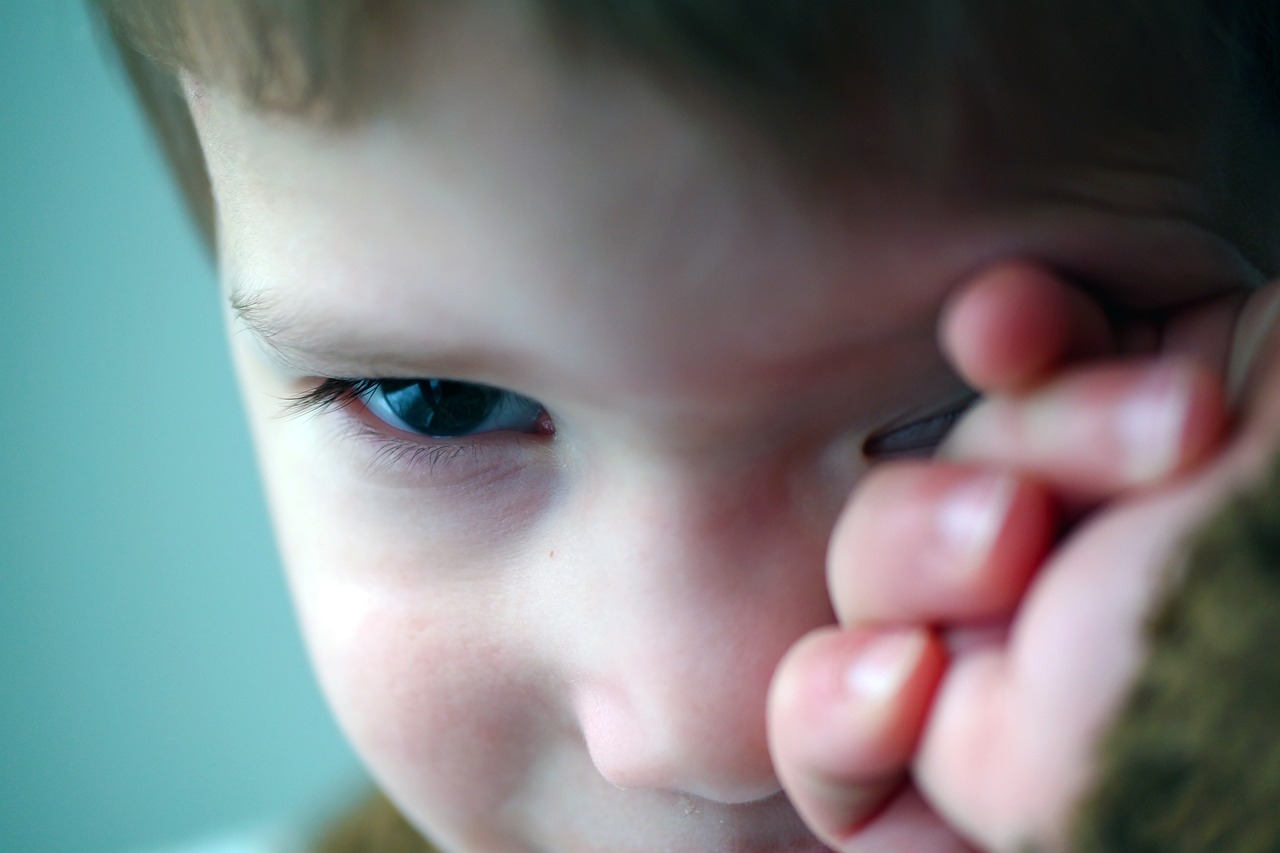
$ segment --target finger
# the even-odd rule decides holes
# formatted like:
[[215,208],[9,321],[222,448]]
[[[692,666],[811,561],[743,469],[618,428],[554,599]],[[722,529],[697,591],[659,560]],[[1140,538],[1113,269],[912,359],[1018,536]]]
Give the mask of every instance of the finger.
[[1106,355],[1116,347],[1109,322],[1098,302],[1044,268],[1025,262],[1009,262],[987,269],[965,284],[951,297],[944,308],[940,325],[941,346],[956,369],[969,384],[984,393],[1020,391],[1035,385],[1068,360]]
[[1236,339],[1236,328],[1243,310],[1249,302],[1249,294],[1236,292],[1209,300],[1180,310],[1165,322],[1161,332],[1160,349],[1161,355],[1171,355],[1203,364],[1210,371],[1229,380],[1230,366],[1233,344]]
[[1029,580],[1051,546],[1057,526],[1053,499],[1040,484],[1001,471],[949,463],[913,461],[881,465],[865,476],[837,524],[828,556],[828,584],[838,618],[846,626],[872,622],[958,623],[1005,619],[1014,610]]
[[925,629],[909,627],[848,631],[832,627],[817,630],[800,641],[781,662],[771,687],[768,704],[769,741],[776,771],[794,806],[810,827],[830,844],[842,845],[864,825],[901,786],[945,662],[940,640]]
[[922,797],[914,785],[906,784],[847,842],[835,845],[837,849],[846,853],[976,853],[976,849],[959,836],[951,826],[945,823]]
[[1093,520],[1084,539],[1078,539],[1043,570],[1023,604],[1008,636],[977,643],[951,659],[945,681],[935,694],[928,726],[918,746],[915,777],[932,804],[963,832],[991,851],[1021,851],[1033,838],[1046,843],[1062,837],[1071,809],[1088,783],[1099,734],[1125,694],[1144,653],[1142,634],[1153,592],[1166,580],[1164,569],[1175,546],[1164,531],[1172,521],[1175,528],[1204,511],[1204,491],[1131,504],[1124,512]]
[[1040,480],[1071,503],[1098,501],[1128,489],[1150,485],[1186,471],[1207,457],[1226,428],[1227,412],[1221,381],[1200,364],[1170,359],[1140,364],[1113,365],[1075,370],[1026,395],[989,397],[965,414],[939,450],[946,459],[1014,468]]

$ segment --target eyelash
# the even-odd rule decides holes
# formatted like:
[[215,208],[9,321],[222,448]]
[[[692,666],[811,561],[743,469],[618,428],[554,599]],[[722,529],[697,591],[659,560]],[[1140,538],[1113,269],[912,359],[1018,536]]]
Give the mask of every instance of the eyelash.
[[358,401],[364,396],[376,389],[379,380],[371,379],[355,379],[327,378],[320,384],[299,394],[287,398],[287,415],[294,416],[316,414],[331,410],[344,408]]
[[[355,417],[360,435],[378,442],[372,467],[414,468],[420,465],[432,469],[455,460],[469,451],[473,458],[479,451],[479,437],[447,439],[420,435],[401,437],[385,432],[391,426],[382,421],[377,428]],[[977,398],[970,397],[949,410],[912,422],[878,430],[863,441],[862,451],[867,460],[881,461],[899,458],[928,457]],[[316,414],[342,409],[361,402],[387,380],[328,378],[316,386],[286,399],[288,416]]]
[[[349,419],[356,435],[374,443],[374,452],[369,470],[433,470],[466,455],[475,458],[483,446],[483,435],[446,438],[409,433],[402,436],[389,433],[394,427],[373,416],[379,422],[376,426],[366,422],[364,418],[352,415]],[[287,417],[314,415],[345,409],[353,405],[363,404],[366,397],[379,389],[387,380],[380,378],[326,378],[319,385],[285,399]]]

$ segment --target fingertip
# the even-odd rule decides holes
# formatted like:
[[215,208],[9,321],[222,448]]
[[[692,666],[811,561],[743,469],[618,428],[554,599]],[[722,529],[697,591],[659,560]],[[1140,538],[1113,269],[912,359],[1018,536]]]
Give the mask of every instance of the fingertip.
[[1123,447],[1122,482],[1141,487],[1159,482],[1190,469],[1205,459],[1216,446],[1225,428],[1227,415],[1225,390],[1220,379],[1210,370],[1191,359],[1162,359],[1142,371],[1139,379],[1118,405],[1115,417],[1116,431]]
[[1070,356],[1099,354],[1110,348],[1109,324],[1102,309],[1094,301],[1050,271],[1029,262],[1015,261],[992,266],[967,282],[946,302],[939,325],[940,346],[965,381],[984,392],[1010,392],[1032,386]]
[[795,646],[781,664],[769,697],[769,737],[777,774],[796,807],[809,824],[828,838],[843,837],[868,818],[901,783],[917,744],[932,697],[945,665],[945,652],[939,638],[921,626],[847,630],[831,627],[811,634]]
[[1057,283],[1036,267],[1021,263],[1008,263],[985,271],[962,287],[944,308],[940,330],[942,347],[964,379],[975,387],[984,390],[1003,390],[1026,384],[1052,367],[1066,348],[1067,330],[1062,320],[1061,297]]

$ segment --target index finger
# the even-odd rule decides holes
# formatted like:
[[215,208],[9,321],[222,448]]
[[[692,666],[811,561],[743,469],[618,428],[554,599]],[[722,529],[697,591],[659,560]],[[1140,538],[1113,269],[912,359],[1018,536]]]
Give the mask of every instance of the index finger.
[[1109,319],[1098,302],[1051,271],[1030,262],[1012,261],[986,269],[961,286],[944,306],[939,326],[940,345],[958,372],[970,384],[984,393],[1011,393],[1032,388],[1066,362],[1114,354],[1117,344]]

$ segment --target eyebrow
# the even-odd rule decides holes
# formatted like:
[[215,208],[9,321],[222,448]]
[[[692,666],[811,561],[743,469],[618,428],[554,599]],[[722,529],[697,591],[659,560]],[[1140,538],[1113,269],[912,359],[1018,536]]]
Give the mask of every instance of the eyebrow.
[[327,347],[305,345],[301,342],[309,337],[318,338],[324,337],[314,320],[305,319],[294,312],[283,310],[282,306],[264,290],[251,290],[233,282],[227,299],[229,306],[240,327],[237,331],[247,331],[282,365],[305,372],[322,372],[317,369],[325,359]]
[[234,331],[247,331],[273,360],[285,368],[309,375],[346,378],[474,377],[481,373],[490,375],[495,367],[516,360],[489,348],[483,349],[469,345],[442,347],[420,342],[399,352],[386,336],[372,335],[365,340],[358,339],[328,316],[308,314],[286,304],[267,288],[249,287],[242,282],[232,282],[227,299],[229,307],[240,328]]
[[274,346],[281,338],[286,325],[274,305],[262,291],[251,292],[234,284],[228,296],[228,303],[234,315],[245,328],[269,346]]

